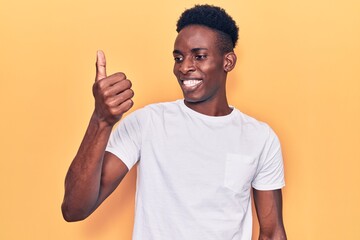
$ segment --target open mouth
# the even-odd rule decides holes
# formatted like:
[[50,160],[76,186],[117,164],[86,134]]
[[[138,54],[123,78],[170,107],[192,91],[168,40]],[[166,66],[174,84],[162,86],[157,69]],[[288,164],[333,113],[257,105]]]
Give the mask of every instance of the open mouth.
[[183,85],[186,87],[193,88],[201,84],[202,82],[202,80],[189,79],[187,80],[181,80]]

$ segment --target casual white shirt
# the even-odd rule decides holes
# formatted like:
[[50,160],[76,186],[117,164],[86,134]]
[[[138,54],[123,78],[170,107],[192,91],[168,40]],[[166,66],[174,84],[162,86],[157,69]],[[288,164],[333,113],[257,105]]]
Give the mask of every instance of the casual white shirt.
[[173,102],[153,104],[134,112],[123,120],[112,134],[106,150],[114,154],[122,160],[130,170],[138,162],[135,220],[133,235],[133,240],[250,240],[252,233],[251,192],[252,187],[259,190],[270,190],[279,189],[284,186],[283,162],[279,140],[270,127],[266,124],[258,121],[234,108],[229,115],[216,117],[204,115],[192,110],[185,105],[183,99]]

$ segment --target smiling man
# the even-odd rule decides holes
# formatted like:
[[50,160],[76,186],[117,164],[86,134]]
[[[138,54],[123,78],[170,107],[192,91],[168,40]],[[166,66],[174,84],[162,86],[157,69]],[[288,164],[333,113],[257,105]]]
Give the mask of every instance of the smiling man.
[[77,221],[86,218],[105,200],[118,185],[129,170],[138,162],[138,172],[135,217],[133,236],[134,240],[161,239],[251,240],[252,232],[251,195],[252,189],[260,227],[260,239],[286,239],[282,216],[282,202],[281,189],[284,185],[283,163],[279,141],[275,134],[268,125],[246,115],[228,104],[226,96],[226,80],[228,72],[235,68],[236,56],[233,50],[238,38],[238,29],[232,18],[222,8],[206,5],[199,5],[182,13],[177,25],[178,36],[175,41],[173,53],[175,63],[173,71],[183,92],[184,98],[173,102],[152,104],[134,112],[120,122],[119,126],[111,133],[113,126],[132,105],[133,93],[130,82],[122,72],[107,76],[105,57],[102,51],[98,51],[96,80],[93,89],[95,100],[95,109],[82,143],[69,169],[65,183],[65,194],[62,209],[64,217],[67,221]]

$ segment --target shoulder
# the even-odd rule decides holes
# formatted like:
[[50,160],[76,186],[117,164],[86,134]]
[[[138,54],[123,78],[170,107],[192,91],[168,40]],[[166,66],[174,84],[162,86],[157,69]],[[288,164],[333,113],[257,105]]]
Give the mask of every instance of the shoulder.
[[181,111],[181,106],[180,108],[179,100],[171,102],[163,102],[150,104],[142,108],[138,114],[144,116],[149,119],[149,118],[154,119],[162,118],[166,118],[178,116]]
[[153,112],[159,112],[175,110],[179,108],[179,100],[175,101],[169,102],[163,102],[150,104],[144,107],[144,111]]
[[242,133],[246,135],[246,136],[249,140],[251,139],[259,143],[268,143],[279,142],[277,135],[270,125],[268,123],[259,120],[240,111],[236,109],[235,109],[237,112],[236,116],[237,116],[236,120],[240,126]]
[[135,120],[141,122],[147,121],[152,118],[155,118],[163,116],[170,113],[174,113],[179,112],[179,105],[178,101],[174,101],[172,102],[166,102],[154,103],[147,105],[132,112],[128,114],[125,118],[125,120],[129,121],[133,121]]
[[255,134],[268,135],[272,130],[270,126],[265,122],[259,120],[255,118],[244,113],[237,109],[234,110],[237,111],[237,118],[241,125],[243,129],[243,130],[251,132]]

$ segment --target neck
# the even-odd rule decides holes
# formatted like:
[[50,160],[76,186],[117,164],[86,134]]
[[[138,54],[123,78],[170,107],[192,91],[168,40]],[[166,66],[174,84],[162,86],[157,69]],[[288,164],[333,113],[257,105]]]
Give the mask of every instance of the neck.
[[189,102],[185,100],[184,101],[185,105],[195,111],[205,115],[212,116],[223,116],[227,115],[231,113],[233,109],[229,107],[228,103],[226,98],[221,102],[210,102],[206,101],[202,102]]

